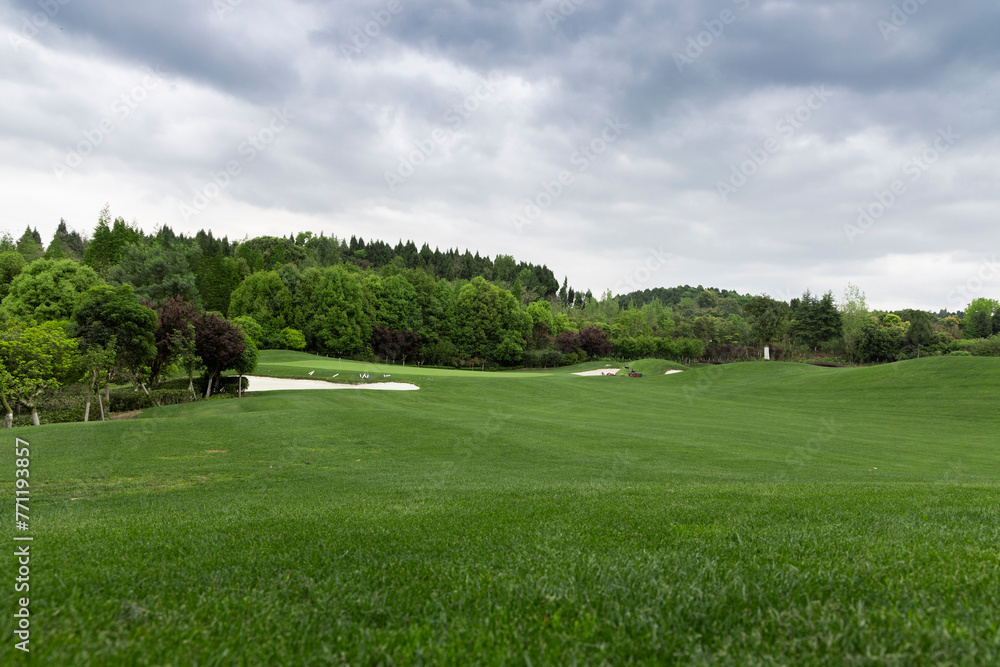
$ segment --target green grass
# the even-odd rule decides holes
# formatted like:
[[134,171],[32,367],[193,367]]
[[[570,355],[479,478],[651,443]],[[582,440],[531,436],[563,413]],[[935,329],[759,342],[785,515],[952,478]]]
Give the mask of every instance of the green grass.
[[[414,365],[368,363],[317,356],[305,353],[285,350],[263,351],[255,374],[275,377],[294,378],[331,379],[333,375],[340,374],[333,382],[361,383],[360,374],[371,374],[371,381],[387,381],[381,377],[387,374],[393,376],[388,380],[411,381],[418,379],[453,378],[464,378],[483,379],[496,377],[498,373],[488,373],[472,370],[457,370],[438,367],[426,367]],[[537,377],[547,373],[544,371],[509,371],[498,374],[504,377]]]
[[[585,378],[569,374],[604,363],[540,372],[494,373],[372,366],[285,352],[265,352],[258,372],[280,376],[379,370],[422,387],[416,392],[285,392],[148,410],[136,421],[56,425],[16,431],[32,445],[32,660],[38,664],[869,664],[995,664],[1000,658],[1000,619],[994,610],[1000,583],[1000,457],[997,448],[1000,359],[934,358],[870,368],[822,368],[799,364],[753,363],[698,368],[665,377],[663,361],[635,362],[645,377]],[[11,640],[0,647],[0,663],[14,657]],[[13,581],[14,560],[8,555],[0,567]],[[5,448],[4,469],[14,471],[12,448]],[[11,616],[4,612],[0,630],[10,638]],[[4,610],[15,606],[8,584]]]

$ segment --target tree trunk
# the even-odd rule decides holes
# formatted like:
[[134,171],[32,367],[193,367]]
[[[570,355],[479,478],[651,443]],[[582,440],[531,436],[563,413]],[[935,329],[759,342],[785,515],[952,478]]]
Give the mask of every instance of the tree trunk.
[[101,395],[99,390],[97,394],[99,404],[101,421],[105,421],[105,413],[104,406]]
[[7,398],[5,394],[0,394],[0,400],[2,400],[3,407],[5,408],[5,417],[4,428],[12,428],[13,414],[12,408],[9,403]]
[[36,406],[32,405],[31,408],[31,414],[32,424],[36,426],[40,426],[40,422]]
[[240,373],[238,379],[239,384],[238,385],[238,397],[242,399],[242,381],[243,375],[244,374]]
[[211,393],[212,385],[215,373],[212,373],[208,375],[207,389],[206,387],[205,399],[209,398]]
[[96,392],[99,398],[100,389],[98,379],[98,369],[92,369],[88,384],[88,391],[85,408],[84,422],[89,422],[89,415],[96,384]]

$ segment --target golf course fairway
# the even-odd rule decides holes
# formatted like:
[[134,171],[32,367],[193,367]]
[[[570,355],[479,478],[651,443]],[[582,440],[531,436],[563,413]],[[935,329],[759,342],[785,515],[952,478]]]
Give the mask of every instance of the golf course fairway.
[[[31,593],[14,593],[18,564],[9,540],[4,561],[6,610],[29,596],[33,665],[254,665],[889,664],[996,664],[1000,659],[1000,447],[1000,358],[936,357],[865,368],[825,368],[793,363],[763,362],[689,368],[653,359],[629,363],[643,378],[571,375],[607,365],[596,362],[565,368],[492,373],[381,366],[278,351],[262,353],[256,375],[358,382],[393,381],[417,384],[417,391],[281,391],[151,409],[130,420],[42,426],[8,431],[1,487],[13,515],[15,436],[31,444]],[[0,664],[15,664],[15,617],[6,614]]]

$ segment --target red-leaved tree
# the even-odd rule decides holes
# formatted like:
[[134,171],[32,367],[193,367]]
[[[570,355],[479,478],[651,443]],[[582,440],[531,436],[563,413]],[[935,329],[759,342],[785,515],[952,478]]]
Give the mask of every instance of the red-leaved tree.
[[600,327],[591,326],[583,328],[579,332],[579,347],[585,351],[590,358],[599,358],[609,356],[612,346],[608,336]]
[[205,398],[210,396],[214,380],[222,371],[236,366],[246,347],[244,335],[238,327],[217,313],[209,312],[197,318],[195,325],[195,349],[206,369],[207,384]]
[[191,333],[189,325],[195,324],[197,317],[194,303],[186,300],[179,296],[166,298],[161,303],[145,302],[147,306],[155,310],[157,318],[157,329],[155,333],[156,355],[150,364],[151,384],[158,385],[160,373],[174,362],[186,343],[190,342]]

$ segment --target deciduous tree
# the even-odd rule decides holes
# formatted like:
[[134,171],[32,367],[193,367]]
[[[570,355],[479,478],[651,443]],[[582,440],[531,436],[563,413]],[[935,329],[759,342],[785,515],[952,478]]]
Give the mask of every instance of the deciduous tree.
[[934,340],[934,333],[932,323],[935,318],[930,313],[922,311],[917,311],[912,314],[903,340],[908,344],[916,347],[918,359],[920,356],[920,347],[929,344]]
[[611,351],[611,342],[606,332],[598,326],[590,326],[579,329],[578,338],[578,347],[584,351],[590,359],[602,358],[608,356]]
[[467,354],[484,360],[489,360],[512,365],[521,359],[531,327],[531,320],[511,293],[487,282],[481,277],[477,277],[461,288],[455,303],[457,327],[455,343]]
[[90,288],[103,282],[93,269],[68,259],[59,261],[40,259],[26,266],[11,282],[9,291],[2,303],[3,310],[14,319],[42,321],[61,320],[69,319],[76,308],[80,299]]
[[967,338],[979,338],[988,337],[993,333],[992,320],[994,313],[1000,312],[1000,303],[994,299],[981,297],[973,300],[967,307],[962,323],[963,330]]
[[865,293],[856,285],[848,283],[841,301],[838,307],[841,316],[842,328],[845,350],[849,359],[854,360],[858,358],[858,343],[861,333],[861,329],[870,319],[866,302]]
[[79,373],[77,340],[68,336],[63,326],[57,322],[46,322],[39,325],[28,325],[15,322],[0,334],[0,397],[6,412],[6,427],[12,426],[13,405],[19,403],[31,409],[32,424],[39,425],[37,402],[42,396],[57,389],[68,381],[75,380]]
[[130,284],[116,287],[101,285],[92,288],[83,296],[73,315],[76,327],[76,334],[80,339],[81,346],[85,351],[95,347],[107,349],[112,337],[115,341],[117,369],[124,371],[137,389],[141,387],[146,390],[143,377],[147,368],[157,355],[156,341],[157,317],[155,311],[139,302]]
[[364,352],[371,338],[372,324],[364,309],[364,299],[360,280],[341,264],[329,267],[311,268],[303,272],[299,307],[309,315],[305,323],[303,332],[310,348],[322,353],[344,355],[360,354]]
[[[194,337],[193,326],[197,319],[195,304],[176,295],[157,303],[145,303],[155,311],[157,320],[154,341],[156,353],[150,363],[150,382],[154,385],[158,384],[162,373],[174,363],[186,351],[193,345]],[[189,381],[194,369],[189,367]]]
[[0,301],[8,294],[13,279],[23,271],[27,263],[22,254],[15,251],[7,251],[0,252]]
[[768,346],[773,342],[780,339],[784,332],[789,306],[784,302],[778,301],[766,295],[751,297],[743,307],[745,318],[750,328],[751,337],[762,346]]
[[866,362],[882,362],[895,360],[903,332],[899,327],[883,326],[870,317],[868,321],[861,326],[857,343],[857,355],[860,360]]
[[195,325],[195,349],[206,369],[207,384],[205,398],[210,397],[214,382],[221,372],[237,366],[247,346],[247,339],[241,330],[234,324],[215,312],[209,312],[197,318]]
[[263,328],[262,344],[266,347],[280,347],[280,331],[290,324],[292,309],[292,294],[282,280],[276,270],[254,273],[246,279],[232,294],[229,306],[229,315],[233,317],[248,315],[254,318]]

